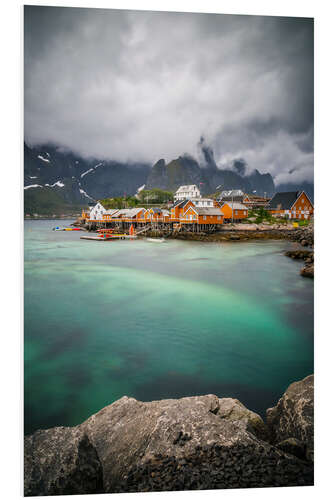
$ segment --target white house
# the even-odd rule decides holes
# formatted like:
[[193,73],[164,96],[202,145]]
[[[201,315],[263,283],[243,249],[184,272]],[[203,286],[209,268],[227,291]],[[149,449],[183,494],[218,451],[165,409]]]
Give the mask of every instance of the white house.
[[175,193],[174,198],[175,201],[178,201],[188,199],[197,198],[201,198],[201,196],[200,191],[196,185],[184,185],[179,187]]
[[203,198],[199,197],[201,198],[191,198],[191,200],[195,206],[196,207],[203,208],[207,208],[214,207],[214,203],[213,199],[207,198]]
[[90,220],[102,220],[103,218],[103,214],[107,213],[106,212],[106,210],[100,202],[96,202],[98,203],[90,209]]

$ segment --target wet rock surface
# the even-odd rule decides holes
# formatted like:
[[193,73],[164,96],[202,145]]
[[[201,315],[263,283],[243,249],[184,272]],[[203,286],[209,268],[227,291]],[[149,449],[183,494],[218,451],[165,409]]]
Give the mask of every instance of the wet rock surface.
[[314,278],[314,236],[313,225],[308,226],[308,227],[297,230],[292,234],[291,239],[299,243],[304,247],[313,247],[309,250],[305,250],[299,249],[286,252],[285,255],[290,257],[294,259],[301,259],[305,261],[305,266],[300,270],[300,274],[305,277]]
[[302,380],[291,384],[278,402],[276,406],[267,410],[267,423],[271,436],[272,443],[276,444],[288,439],[293,438],[297,440],[305,446],[306,455],[309,459],[313,459],[314,439],[314,377],[311,375]]
[[314,254],[313,250],[293,250],[285,252],[285,255],[292,258],[293,259],[298,259],[304,260],[305,264],[305,266],[300,270],[300,274],[305,277],[308,277],[313,278],[314,276]]
[[[297,415],[293,421],[292,431],[284,432],[283,409],[272,411],[269,426],[264,423],[260,416],[249,410],[236,399],[208,395],[169,400],[142,402],[126,396],[104,408],[77,427],[69,428],[60,427],[37,432],[26,438],[25,451],[25,496],[79,493],[154,491],[304,485],[313,485],[313,463],[298,452],[309,437],[309,429],[305,430],[303,419],[299,418],[299,405],[294,405]],[[299,441],[279,449],[274,443],[283,441],[290,433]],[[295,400],[297,391],[292,390],[287,397]],[[295,436],[297,424],[303,426]],[[275,408],[280,407],[285,394]]]
[[314,276],[314,264],[312,263],[308,263],[310,264],[307,264],[301,269],[300,274],[305,277],[313,278]]

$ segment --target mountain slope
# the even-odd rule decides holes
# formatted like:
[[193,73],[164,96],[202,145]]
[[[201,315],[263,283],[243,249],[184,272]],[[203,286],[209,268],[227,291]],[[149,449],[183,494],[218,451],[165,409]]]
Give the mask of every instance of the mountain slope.
[[93,159],[84,159],[79,156],[51,145],[31,147],[24,143],[24,174],[25,196],[25,212],[31,211],[34,206],[34,212],[45,211],[48,198],[50,206],[49,211],[53,207],[68,209],[71,205],[84,206],[89,202],[102,198],[134,194],[145,182],[150,169],[148,164],[131,164]]
[[[259,195],[265,195],[270,196],[274,194],[275,190],[274,182],[272,177],[269,173],[261,174],[256,170],[249,175],[246,175],[245,161],[236,161],[227,169],[218,169],[214,161],[213,152],[206,147],[203,152],[206,163],[200,166],[196,160],[187,155],[183,155],[167,164],[163,159],[158,161],[152,168],[147,180],[147,188],[157,188],[169,190],[176,190],[180,185],[189,184],[197,184],[203,195],[213,193],[219,190],[226,189],[241,189],[245,192],[251,192],[255,191]],[[244,168],[240,168],[244,162]]]

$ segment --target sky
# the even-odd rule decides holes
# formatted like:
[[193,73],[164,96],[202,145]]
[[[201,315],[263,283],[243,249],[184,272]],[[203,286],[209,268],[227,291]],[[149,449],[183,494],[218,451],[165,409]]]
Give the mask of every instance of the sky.
[[272,174],[276,183],[313,181],[313,19],[300,18],[181,13],[24,6],[24,138],[31,146],[52,143],[82,156],[122,161],[155,163],[160,157],[170,161],[185,152],[199,159],[198,144],[201,136],[213,148],[217,165],[222,168],[229,167],[234,159],[242,158],[248,163],[248,171],[255,169]]

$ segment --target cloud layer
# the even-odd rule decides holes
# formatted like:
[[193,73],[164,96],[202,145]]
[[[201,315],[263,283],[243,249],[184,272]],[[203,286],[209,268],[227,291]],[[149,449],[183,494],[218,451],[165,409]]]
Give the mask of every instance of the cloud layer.
[[243,157],[251,167],[272,173],[277,183],[313,179],[313,21],[308,19],[170,13],[25,6],[25,138],[31,144],[51,142],[68,148],[82,155],[126,161],[144,161],[153,162],[162,157],[169,160],[185,152],[195,155],[198,141],[202,134],[214,150],[217,163],[222,166],[236,157]]

